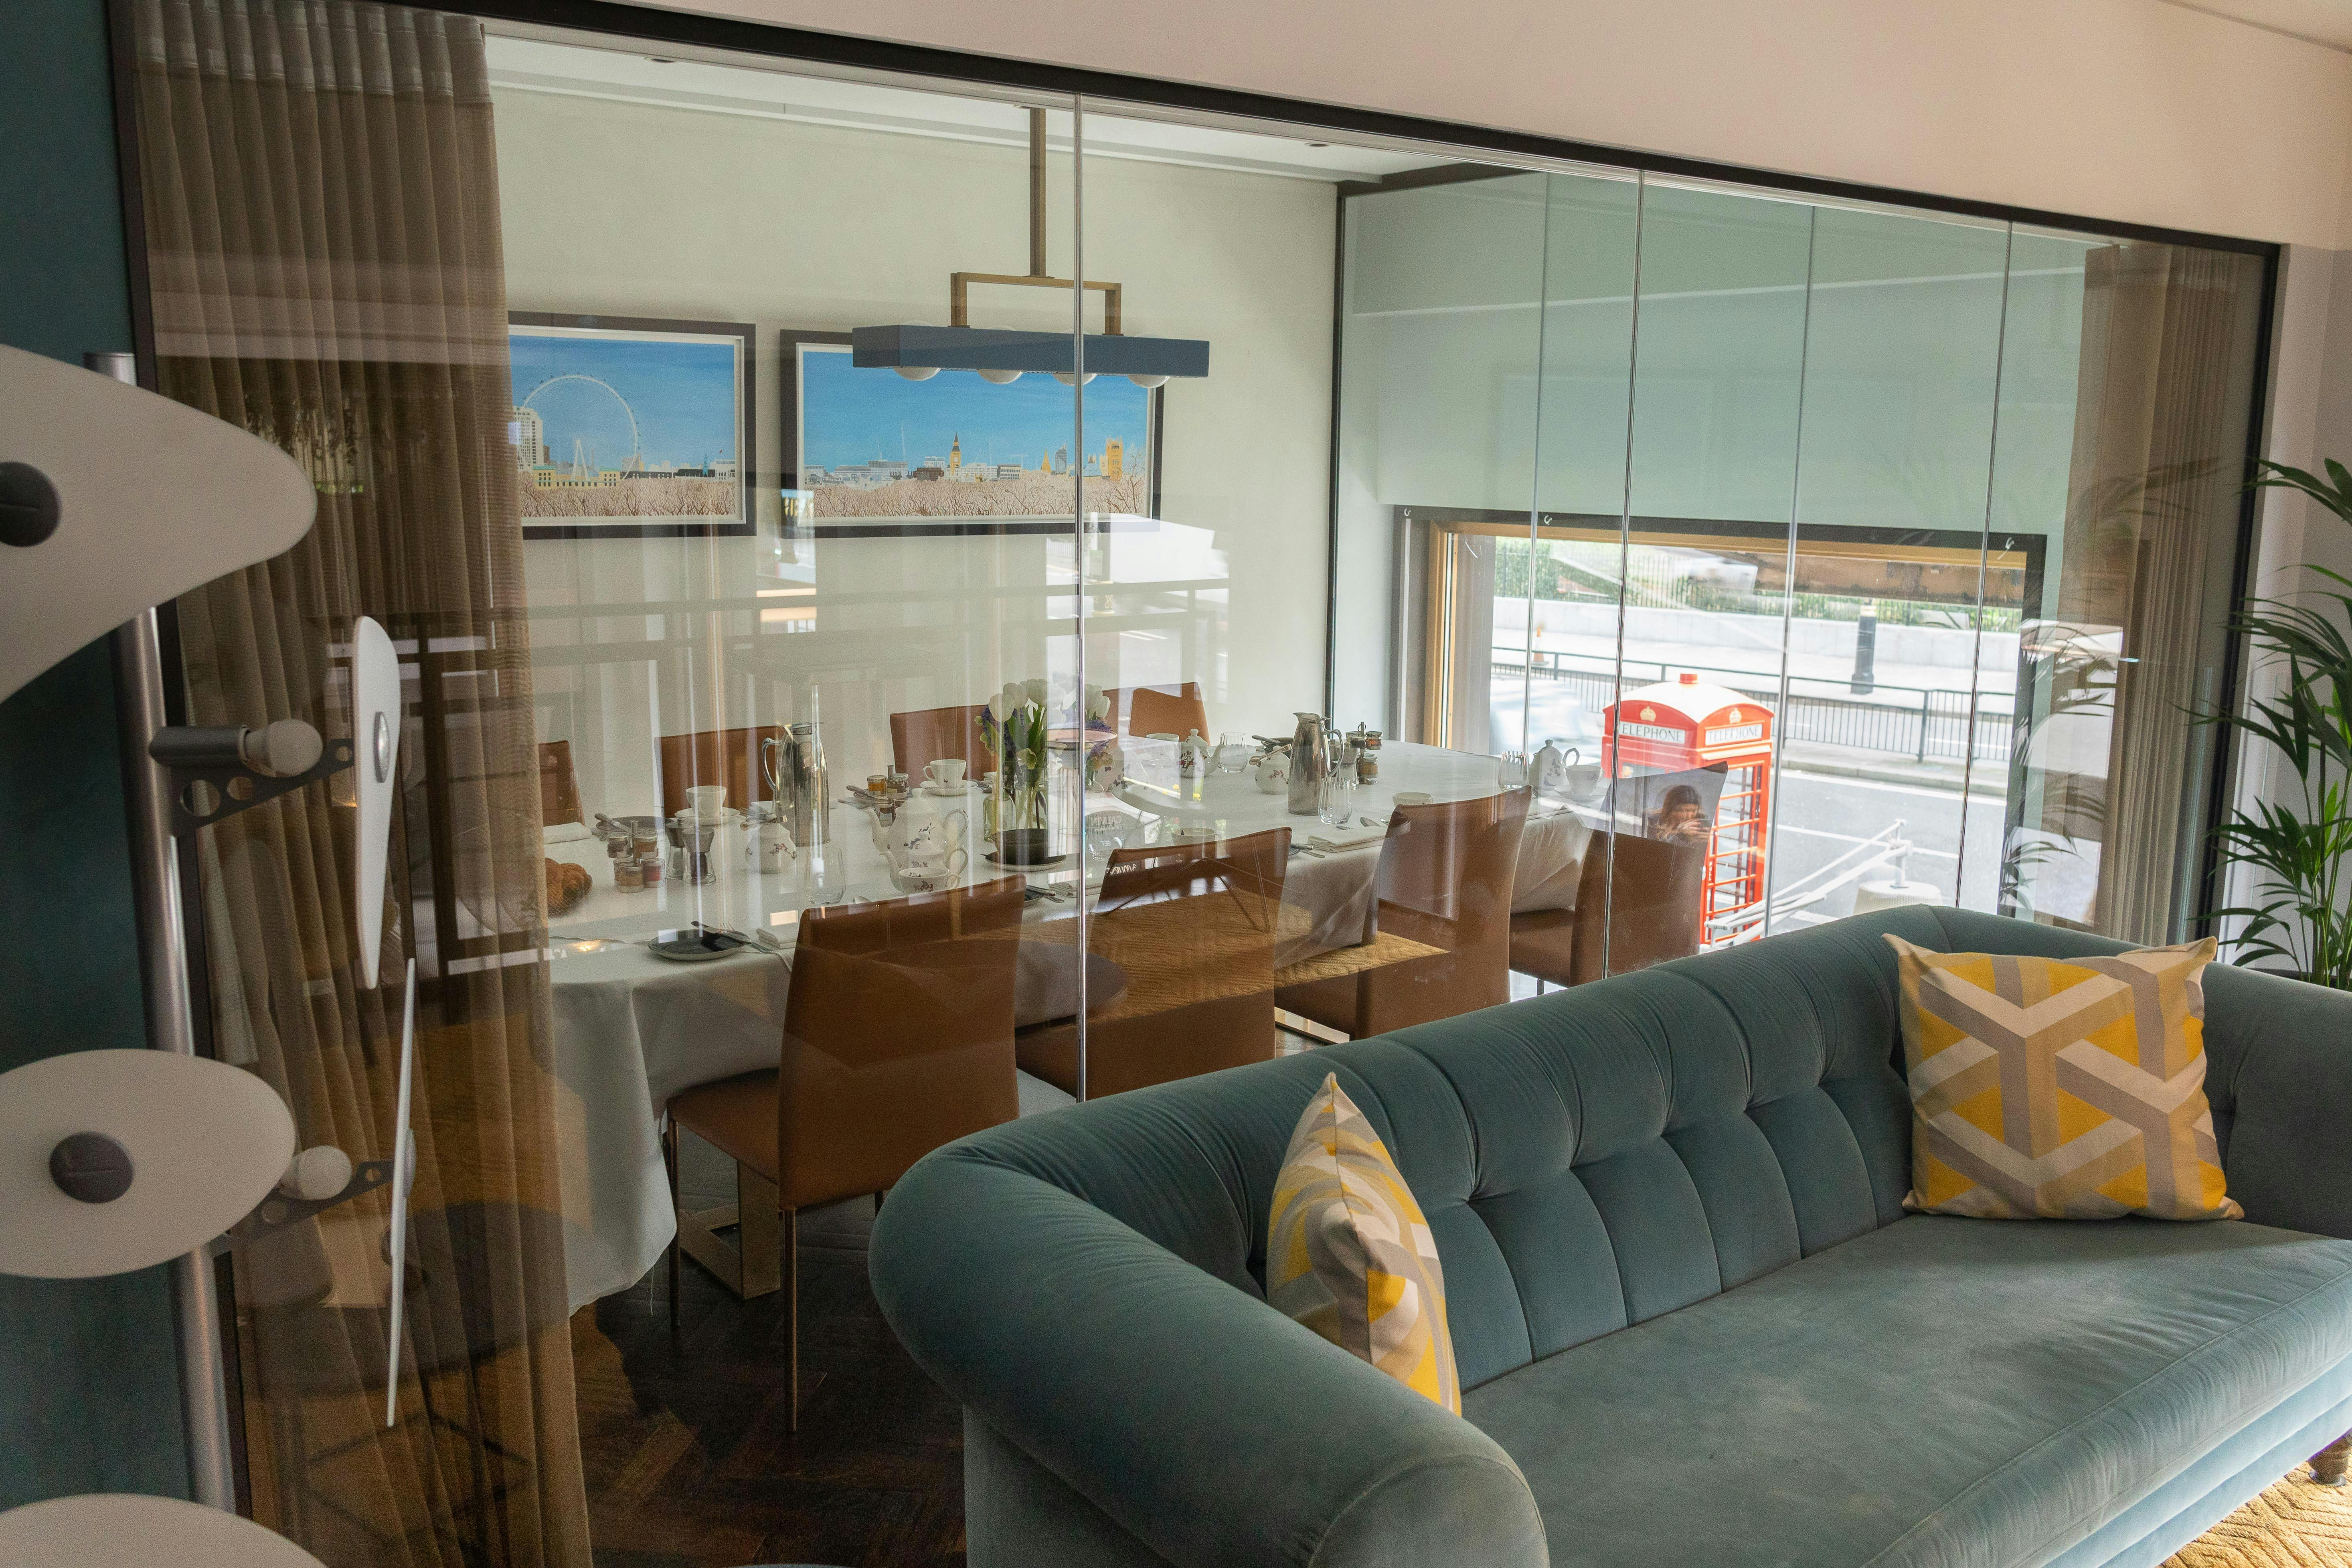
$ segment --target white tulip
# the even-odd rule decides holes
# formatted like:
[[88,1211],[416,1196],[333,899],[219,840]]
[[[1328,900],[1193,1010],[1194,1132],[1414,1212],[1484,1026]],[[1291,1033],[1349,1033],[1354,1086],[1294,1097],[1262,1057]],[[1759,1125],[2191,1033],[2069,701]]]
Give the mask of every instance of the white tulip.
[[1006,684],[998,697],[1000,719],[1007,718],[1017,711],[1027,700],[1025,689],[1021,682],[1013,681]]
[[1086,706],[1087,717],[1091,721],[1107,720],[1110,712],[1110,702],[1108,697],[1098,688],[1090,685],[1087,689]]
[[1048,697],[1048,683],[1045,678],[1033,678],[1025,683],[1026,699],[1043,708]]

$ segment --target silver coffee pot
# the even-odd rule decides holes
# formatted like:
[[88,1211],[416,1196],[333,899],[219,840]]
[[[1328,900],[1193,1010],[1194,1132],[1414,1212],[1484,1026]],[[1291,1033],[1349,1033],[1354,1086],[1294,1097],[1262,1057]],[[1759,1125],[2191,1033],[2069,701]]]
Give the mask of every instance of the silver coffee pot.
[[1303,711],[1296,713],[1297,723],[1289,749],[1290,761],[1287,785],[1287,809],[1291,815],[1314,815],[1320,809],[1323,781],[1332,773],[1334,763],[1328,731],[1320,713]]
[[766,737],[761,742],[761,766],[779,814],[796,844],[829,843],[829,790],[822,746],[815,722],[804,721],[786,725],[782,735]]

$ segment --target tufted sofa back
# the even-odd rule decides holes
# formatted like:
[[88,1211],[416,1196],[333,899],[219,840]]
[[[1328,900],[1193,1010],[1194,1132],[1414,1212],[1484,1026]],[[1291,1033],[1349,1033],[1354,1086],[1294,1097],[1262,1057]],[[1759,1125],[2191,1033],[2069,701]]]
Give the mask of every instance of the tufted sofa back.
[[1908,1104],[1900,1077],[1895,963],[1882,931],[1945,950],[1966,945],[2059,955],[2116,951],[2118,944],[2012,921],[1916,907],[1820,927],[1382,1037],[1097,1101],[1079,1110],[997,1128],[945,1152],[1012,1165],[1069,1191],[1236,1287],[1260,1293],[1273,1179],[1298,1114],[1325,1072],[1333,1072],[1379,1131],[1426,1213],[1441,1250],[1454,1348],[1465,1389],[1595,1337],[1709,1297],[1896,1219],[1908,1182]]

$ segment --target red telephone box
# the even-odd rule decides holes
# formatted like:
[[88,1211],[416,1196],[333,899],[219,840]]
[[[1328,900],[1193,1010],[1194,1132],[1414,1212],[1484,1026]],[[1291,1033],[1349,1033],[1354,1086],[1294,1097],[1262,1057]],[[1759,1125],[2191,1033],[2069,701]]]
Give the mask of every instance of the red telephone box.
[[1603,712],[1602,761],[1612,779],[1624,780],[1722,766],[1727,777],[1707,837],[1707,858],[1700,904],[1700,941],[1709,942],[1709,922],[1718,916],[1759,903],[1766,897],[1766,861],[1772,755],[1772,713],[1769,708],[1742,693],[1700,681],[1695,673],[1684,672],[1678,679],[1629,691]]

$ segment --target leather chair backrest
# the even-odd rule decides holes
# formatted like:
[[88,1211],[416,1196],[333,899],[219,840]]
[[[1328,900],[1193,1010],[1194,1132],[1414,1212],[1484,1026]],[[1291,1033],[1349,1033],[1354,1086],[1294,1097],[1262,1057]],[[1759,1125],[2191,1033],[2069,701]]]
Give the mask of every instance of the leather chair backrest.
[[1139,902],[1189,898],[1228,898],[1239,905],[1248,924],[1268,935],[1269,973],[1276,919],[1286,877],[1291,830],[1286,826],[1228,840],[1207,840],[1118,848],[1110,855],[1096,905],[1098,920]]
[[1213,741],[1200,683],[1187,680],[1180,688],[1139,687],[1125,691],[1116,688],[1106,693],[1110,702],[1111,722],[1121,731],[1131,735],[1172,734],[1180,740],[1194,731]]
[[1013,1000],[1025,881],[1017,876],[937,894],[808,910],[801,921],[787,997],[778,1099],[781,1201],[793,1208],[886,1189],[929,1150],[1017,1116]]
[[1702,845],[1654,839],[1622,832],[1606,835],[1607,854],[1599,853],[1604,838],[1597,834],[1589,847],[1580,877],[1574,944],[1570,955],[1570,984],[1582,984],[1612,973],[1626,973],[1698,952],[1706,852]]

